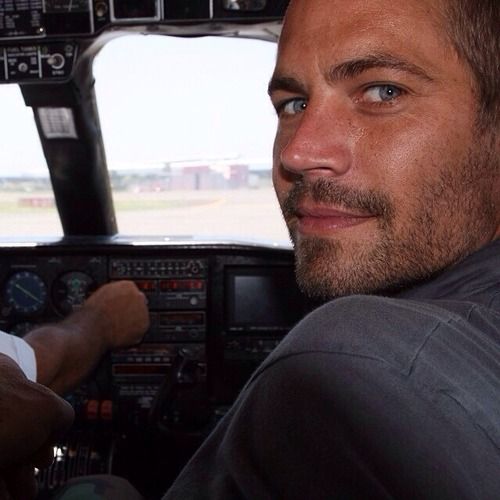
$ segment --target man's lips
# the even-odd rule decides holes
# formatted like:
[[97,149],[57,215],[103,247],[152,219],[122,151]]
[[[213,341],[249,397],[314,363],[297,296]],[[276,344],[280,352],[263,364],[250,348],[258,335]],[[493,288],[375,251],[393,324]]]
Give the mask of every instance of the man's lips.
[[307,234],[312,234],[330,232],[359,225],[377,216],[373,214],[359,213],[321,206],[299,206],[296,212],[297,222],[297,228],[300,233]]

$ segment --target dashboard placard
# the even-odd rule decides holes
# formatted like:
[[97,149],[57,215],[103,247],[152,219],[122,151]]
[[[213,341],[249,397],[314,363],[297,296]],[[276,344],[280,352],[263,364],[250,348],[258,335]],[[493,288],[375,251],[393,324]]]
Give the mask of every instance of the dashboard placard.
[[45,32],[42,23],[42,16],[43,4],[42,0],[0,0],[0,38],[19,37],[24,37],[43,36]]
[[47,13],[64,13],[89,12],[90,10],[89,0],[45,0],[44,5],[44,11]]

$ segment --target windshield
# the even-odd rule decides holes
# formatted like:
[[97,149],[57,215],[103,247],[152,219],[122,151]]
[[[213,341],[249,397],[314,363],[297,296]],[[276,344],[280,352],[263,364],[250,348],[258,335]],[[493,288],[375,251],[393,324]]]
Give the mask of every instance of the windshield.
[[[157,36],[127,36],[108,43],[95,60],[96,91],[108,163],[111,174],[119,231],[124,234],[165,235],[193,235],[220,238],[287,241],[288,239],[271,184],[271,155],[275,124],[275,114],[267,96],[267,84],[273,69],[276,47],[274,43],[253,40],[208,37],[187,39]],[[117,86],[116,75],[122,76]]]
[[[276,123],[275,114],[267,96],[267,84],[273,68],[277,46],[273,43],[254,40],[216,37],[190,38],[133,35],[118,38],[106,44],[94,61],[95,88],[119,232],[125,235],[152,235],[240,240],[288,244],[288,235],[273,191],[271,179],[271,152]],[[9,194],[11,217],[34,217],[26,226],[15,223],[0,226],[1,234],[61,234],[48,182],[47,171],[37,136],[31,110],[26,108],[18,95],[19,105],[27,116],[15,131],[9,130],[2,137],[21,136],[31,127],[33,139],[29,154],[30,175],[42,176],[44,181],[26,195],[25,186]],[[11,169],[8,162],[19,155],[15,150],[2,160],[4,171],[25,172],[19,165]],[[4,97],[5,89],[0,86],[0,99]]]

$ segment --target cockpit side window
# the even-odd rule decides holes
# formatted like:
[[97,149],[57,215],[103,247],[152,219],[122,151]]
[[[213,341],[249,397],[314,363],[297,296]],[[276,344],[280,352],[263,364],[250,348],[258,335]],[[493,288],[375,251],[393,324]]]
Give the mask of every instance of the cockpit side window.
[[19,87],[13,84],[0,86],[0,214],[0,237],[17,237],[58,236],[62,235],[62,229],[55,205],[46,162],[42,150],[31,108],[25,106]]

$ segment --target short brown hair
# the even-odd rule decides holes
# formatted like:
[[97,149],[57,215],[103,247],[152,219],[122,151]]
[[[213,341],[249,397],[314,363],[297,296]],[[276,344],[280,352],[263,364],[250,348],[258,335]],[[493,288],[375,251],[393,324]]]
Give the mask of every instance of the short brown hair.
[[482,126],[497,127],[499,123],[500,113],[500,0],[447,0],[445,10],[448,34],[458,54],[469,66],[477,86],[479,110],[479,122]]

